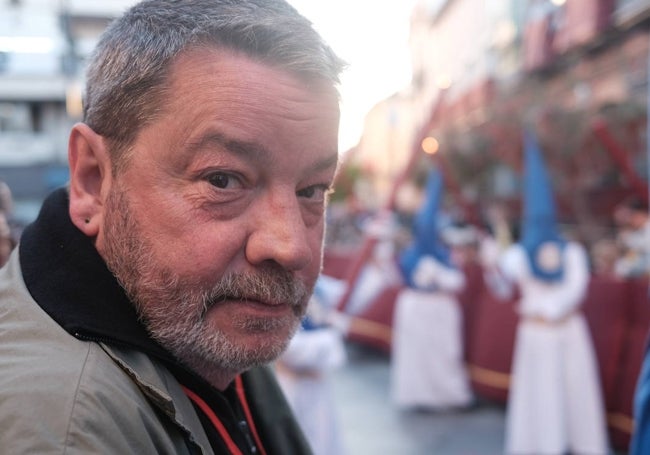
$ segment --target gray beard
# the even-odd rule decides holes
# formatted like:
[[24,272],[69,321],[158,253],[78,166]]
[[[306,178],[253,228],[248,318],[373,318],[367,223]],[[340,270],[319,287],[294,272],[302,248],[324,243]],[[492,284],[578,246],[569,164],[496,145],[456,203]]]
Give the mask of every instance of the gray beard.
[[[258,268],[254,274],[237,274],[224,276],[214,284],[207,286],[195,278],[175,274],[172,268],[156,259],[152,247],[146,240],[129,206],[126,194],[116,187],[106,201],[105,248],[103,255],[108,267],[122,285],[151,336],[185,365],[211,382],[237,374],[253,366],[273,361],[283,352],[300,322],[313,289],[293,277],[291,273],[274,263]],[[237,329],[254,334],[273,333],[279,330],[287,331],[290,335],[281,339],[277,336],[259,337],[262,341],[252,348],[239,343],[220,329],[208,325],[205,319],[206,311],[223,300],[254,300],[289,305],[293,308],[290,316],[271,318],[234,317],[231,323]]]

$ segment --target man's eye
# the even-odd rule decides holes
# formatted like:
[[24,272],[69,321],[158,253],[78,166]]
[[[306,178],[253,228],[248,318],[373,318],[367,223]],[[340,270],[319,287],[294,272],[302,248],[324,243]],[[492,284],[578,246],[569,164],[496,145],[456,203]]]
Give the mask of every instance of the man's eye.
[[218,188],[223,189],[229,188],[236,184],[236,180],[233,176],[226,174],[220,173],[210,175],[207,179],[210,184]]
[[316,185],[310,186],[301,190],[297,192],[298,196],[310,199],[323,199],[330,189],[328,185],[320,184]]

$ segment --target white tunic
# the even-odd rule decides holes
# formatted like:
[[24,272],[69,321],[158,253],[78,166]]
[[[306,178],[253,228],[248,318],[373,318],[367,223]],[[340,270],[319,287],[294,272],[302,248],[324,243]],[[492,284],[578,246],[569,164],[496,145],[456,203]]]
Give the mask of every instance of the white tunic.
[[276,363],[277,379],[315,455],[341,455],[345,453],[343,445],[343,435],[339,429],[334,397],[328,374],[334,369],[339,368],[346,362],[345,348],[341,334],[335,328],[321,328],[313,330],[299,330],[292,339],[287,349]]
[[402,407],[446,408],[466,406],[473,400],[463,360],[462,331],[462,316],[459,304],[451,292],[460,289],[464,283],[464,278],[459,271],[447,268],[439,263],[432,263],[432,257],[419,263],[414,280],[423,287],[427,287],[437,281],[440,287],[440,291],[424,291],[408,288],[400,292],[397,299],[394,314],[391,359],[391,398],[396,405]]
[[538,455],[572,453],[596,455],[608,453],[606,422],[596,358],[587,324],[579,309],[584,298],[589,277],[587,258],[583,247],[570,241],[565,248],[565,276],[560,282],[551,284],[537,279],[531,275],[528,259],[524,249],[517,245],[506,252],[502,266],[503,272],[520,286],[521,297],[519,308],[520,320],[517,331],[506,421],[506,452],[512,454],[525,454]]

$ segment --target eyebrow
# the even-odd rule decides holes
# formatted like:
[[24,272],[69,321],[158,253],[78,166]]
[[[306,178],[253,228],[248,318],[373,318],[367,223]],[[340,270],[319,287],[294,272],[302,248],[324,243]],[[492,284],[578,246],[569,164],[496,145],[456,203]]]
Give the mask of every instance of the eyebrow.
[[[202,136],[198,140],[187,143],[191,151],[198,151],[210,145],[222,147],[235,154],[251,160],[264,160],[271,156],[271,152],[265,147],[257,143],[238,140],[217,132],[212,132]],[[339,160],[338,151],[334,150],[330,155],[311,166],[310,169],[314,171],[322,171],[338,165]]]
[[228,137],[221,133],[212,132],[201,136],[197,141],[190,141],[188,144],[190,150],[194,152],[198,151],[210,145],[222,147],[235,154],[253,159],[258,159],[269,154],[268,150],[264,147],[256,143],[237,140]]
[[329,169],[333,167],[337,167],[339,160],[338,152],[336,151],[329,156],[317,162],[312,168],[313,171],[320,171]]

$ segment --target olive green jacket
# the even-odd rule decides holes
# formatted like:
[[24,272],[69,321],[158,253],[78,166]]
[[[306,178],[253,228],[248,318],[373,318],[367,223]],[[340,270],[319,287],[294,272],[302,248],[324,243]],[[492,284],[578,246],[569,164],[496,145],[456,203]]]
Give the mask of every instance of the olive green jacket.
[[[34,302],[23,282],[17,249],[0,274],[0,452],[10,454],[140,454],[212,454],[212,450],[194,408],[177,381],[160,361],[132,348],[79,339],[67,332]],[[277,416],[275,412],[288,413],[271,370],[265,367],[253,369],[245,374],[244,381],[252,410],[257,417],[256,425],[263,430],[262,439],[268,454],[309,453],[309,449],[297,427],[287,431],[287,423],[295,425],[291,415]]]

